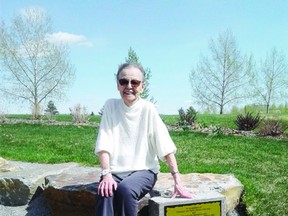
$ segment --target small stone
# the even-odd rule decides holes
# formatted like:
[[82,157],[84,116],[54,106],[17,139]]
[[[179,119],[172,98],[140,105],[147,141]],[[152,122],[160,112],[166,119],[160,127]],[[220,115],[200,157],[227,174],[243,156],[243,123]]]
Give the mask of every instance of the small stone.
[[8,164],[8,161],[1,157],[0,158],[0,167],[4,167],[3,166]]
[[0,168],[0,172],[13,172],[17,171],[17,168],[15,167],[9,167],[7,168]]

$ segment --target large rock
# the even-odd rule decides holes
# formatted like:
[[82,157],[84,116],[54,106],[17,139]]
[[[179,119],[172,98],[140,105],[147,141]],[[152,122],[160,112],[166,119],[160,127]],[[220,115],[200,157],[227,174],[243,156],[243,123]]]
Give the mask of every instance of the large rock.
[[[23,212],[23,205],[27,205],[25,209],[26,213],[16,214],[11,214],[17,216],[24,215],[28,216],[73,215],[83,216],[94,215],[94,209],[100,172],[99,168],[81,166],[75,163],[54,164],[54,165],[49,164],[27,163],[12,161],[7,161],[1,158],[0,164],[0,215],[6,215],[15,210],[11,206],[19,206]],[[187,190],[193,193],[196,197],[211,192],[219,193],[225,196],[226,209],[226,213],[230,216],[238,204],[243,190],[243,186],[233,175],[211,174],[207,173],[203,174],[198,173],[182,174],[181,179],[184,186]],[[169,199],[172,195],[174,183],[170,173],[159,173],[157,181],[153,191],[140,200],[138,205],[139,215],[148,215],[148,203],[151,198],[159,196]]]
[[[80,167],[74,167],[74,168],[64,171],[61,174],[48,176],[46,178],[46,184],[44,192],[46,199],[50,205],[54,215],[71,215],[72,212],[77,212],[77,215],[93,215],[96,197],[97,195],[97,183],[100,177],[99,175],[100,170],[96,168]],[[243,185],[232,175],[228,174],[224,175],[220,174],[206,174],[192,173],[181,175],[181,180],[184,187],[189,191],[195,195],[195,199],[200,196],[206,193],[215,192],[219,193],[225,196],[226,209],[226,214],[230,214],[238,204],[243,190]],[[174,182],[170,173],[159,173],[157,182],[152,192],[139,201],[139,215],[146,214],[148,202],[151,197],[159,196],[169,198],[171,197],[174,187]]]
[[74,167],[68,170],[63,171],[61,174],[47,176],[45,185],[44,196],[48,203],[51,208],[53,215],[66,216],[75,215],[80,216],[84,216],[95,215],[94,210],[97,193],[100,169],[89,167],[82,167]]
[[44,184],[44,180],[47,175],[52,175],[59,174],[65,170],[79,165],[75,163],[51,164],[27,163],[20,162],[16,161],[9,161],[3,162],[0,168],[0,204],[6,206],[15,206],[26,205],[32,197],[36,191],[38,187],[40,187]]
[[[226,213],[231,213],[239,203],[244,187],[238,179],[234,175],[230,174],[218,174],[206,173],[202,174],[198,173],[192,173],[188,174],[181,175],[181,181],[184,187],[192,193],[197,197],[197,195],[202,196],[203,193],[216,192],[220,193],[224,195],[226,199],[225,204],[226,202]],[[166,197],[170,197],[173,190],[174,183],[173,179],[169,173],[160,173],[156,184],[153,190],[159,191],[162,197]]]

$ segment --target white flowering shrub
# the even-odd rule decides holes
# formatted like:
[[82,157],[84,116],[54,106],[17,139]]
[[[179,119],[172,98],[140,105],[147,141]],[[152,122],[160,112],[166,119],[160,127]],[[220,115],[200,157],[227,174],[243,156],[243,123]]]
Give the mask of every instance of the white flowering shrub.
[[78,104],[73,107],[74,108],[69,108],[70,112],[70,114],[71,114],[73,118],[73,122],[76,123],[87,123],[89,120],[90,116],[88,112],[87,113],[87,108],[83,106],[83,107],[79,104]]

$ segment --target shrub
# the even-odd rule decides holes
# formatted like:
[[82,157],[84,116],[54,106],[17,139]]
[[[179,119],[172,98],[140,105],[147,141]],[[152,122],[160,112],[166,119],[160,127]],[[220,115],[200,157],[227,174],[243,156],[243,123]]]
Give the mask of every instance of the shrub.
[[7,119],[5,115],[5,114],[0,112],[0,123],[3,123],[7,121]]
[[80,103],[73,107],[75,108],[69,108],[71,114],[73,118],[73,122],[76,123],[84,123],[88,122],[89,118],[89,115],[87,111],[86,107],[81,107]]
[[188,124],[192,126],[196,121],[196,117],[197,113],[195,109],[193,107],[189,107],[186,111],[186,117],[188,123],[190,123]]
[[286,124],[286,126],[283,124],[278,120],[272,119],[267,119],[269,120],[265,120],[259,131],[259,135],[266,136],[278,136],[283,134],[288,127]]
[[252,112],[248,112],[244,114],[246,115],[241,114],[237,115],[236,120],[234,122],[239,130],[249,131],[253,130],[259,126],[262,120],[259,114],[259,113],[255,116],[254,117]]
[[222,127],[218,125],[214,125],[216,126],[212,126],[212,135],[215,136],[219,136],[224,134],[224,131]]
[[196,117],[197,113],[193,107],[189,107],[185,112],[183,108],[181,108],[178,110],[180,121],[179,119],[178,126],[179,126],[183,128],[183,130],[188,130],[189,128],[190,127],[194,125],[196,121]]

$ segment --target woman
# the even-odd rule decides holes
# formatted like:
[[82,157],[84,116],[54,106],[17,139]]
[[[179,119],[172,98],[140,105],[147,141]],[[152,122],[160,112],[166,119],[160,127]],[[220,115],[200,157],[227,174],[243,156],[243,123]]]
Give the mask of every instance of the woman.
[[162,121],[153,104],[141,98],[140,95],[143,91],[145,87],[144,78],[144,71],[140,64],[129,63],[121,64],[117,73],[117,87],[120,93],[121,99],[110,99],[105,103],[96,144],[95,153],[99,156],[100,164],[102,170],[101,177],[98,189],[98,195],[96,203],[96,216],[103,216],[105,215],[110,216],[117,212],[118,216],[137,216],[137,205],[138,201],[153,188],[157,179],[157,174],[160,168],[158,158],[167,162],[174,180],[175,184],[173,197],[180,196],[188,198],[193,196],[184,190],[181,184],[176,160],[175,156],[176,148],[171,138],[165,125]]

